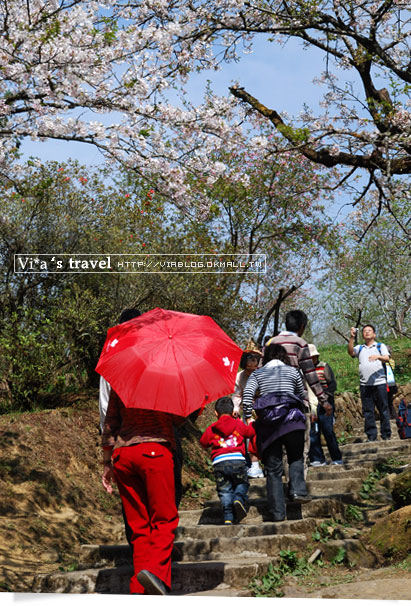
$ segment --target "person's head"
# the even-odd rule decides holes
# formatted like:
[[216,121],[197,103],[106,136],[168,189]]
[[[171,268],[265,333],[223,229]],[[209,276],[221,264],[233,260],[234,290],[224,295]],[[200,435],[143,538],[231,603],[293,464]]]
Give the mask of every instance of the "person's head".
[[314,344],[310,344],[308,345],[310,353],[314,366],[315,366],[318,364],[319,360],[319,353],[317,349]]
[[240,362],[240,367],[245,371],[248,376],[255,370],[256,370],[260,362],[261,356],[258,352],[245,352],[242,356]]
[[368,324],[362,327],[362,335],[365,342],[371,342],[375,339],[376,335],[375,328],[372,324]]
[[219,418],[223,415],[228,415],[232,416],[234,410],[234,406],[233,402],[231,398],[227,396],[218,399],[215,404],[215,415]]
[[122,311],[120,315],[118,323],[120,324],[128,321],[141,315],[140,311],[134,308],[127,308]]
[[274,343],[270,343],[266,348],[264,354],[263,361],[263,365],[264,365],[271,361],[275,359],[279,360],[285,364],[289,364],[289,360],[286,349],[281,345]]
[[264,338],[263,342],[263,346],[265,346],[267,343],[272,337],[271,335],[266,335]]
[[301,336],[303,334],[308,322],[307,315],[303,311],[299,310],[290,310],[286,315],[285,322],[287,331],[293,332]]

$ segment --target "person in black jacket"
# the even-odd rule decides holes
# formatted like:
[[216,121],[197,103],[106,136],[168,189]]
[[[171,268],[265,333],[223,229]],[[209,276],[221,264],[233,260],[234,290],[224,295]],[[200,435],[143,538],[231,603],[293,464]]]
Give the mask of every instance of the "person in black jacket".
[[320,361],[319,354],[314,344],[309,344],[309,348],[313,363],[324,392],[327,394],[328,401],[331,405],[333,409],[331,416],[326,414],[321,404],[317,405],[317,417],[312,424],[310,434],[310,449],[309,453],[310,465],[315,467],[327,465],[321,442],[321,434],[323,434],[325,439],[330,456],[332,460],[332,464],[339,465],[343,464],[342,456],[334,430],[334,411],[335,409],[334,396],[337,384],[334,374],[328,363]]

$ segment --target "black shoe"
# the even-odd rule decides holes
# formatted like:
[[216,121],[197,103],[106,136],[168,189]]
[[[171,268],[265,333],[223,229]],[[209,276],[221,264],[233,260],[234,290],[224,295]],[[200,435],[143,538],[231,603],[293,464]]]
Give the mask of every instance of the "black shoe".
[[246,509],[241,501],[237,500],[235,500],[233,504],[233,506],[236,522],[238,523],[243,519],[246,517],[247,513]]
[[169,591],[163,581],[155,575],[147,570],[141,570],[137,575],[137,579],[145,589],[149,595],[168,595]]
[[385,441],[390,440],[391,438],[391,436],[385,436],[387,437],[382,437],[382,440]]
[[302,504],[310,502],[312,499],[313,498],[309,495],[303,495],[294,494],[290,495],[291,502],[299,504]]

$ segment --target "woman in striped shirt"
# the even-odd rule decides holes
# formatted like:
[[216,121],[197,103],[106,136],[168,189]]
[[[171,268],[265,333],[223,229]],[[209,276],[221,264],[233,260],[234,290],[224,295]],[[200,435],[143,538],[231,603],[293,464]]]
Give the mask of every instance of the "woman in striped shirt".
[[[250,375],[243,393],[243,411],[247,423],[252,422],[252,410],[256,410],[257,418],[255,426],[257,437],[257,443],[267,476],[267,495],[270,514],[274,521],[283,521],[286,516],[286,509],[282,481],[283,468],[282,459],[283,444],[286,450],[289,467],[289,499],[296,503],[304,503],[310,500],[305,482],[303,457],[305,421],[304,387],[300,372],[296,369],[290,366],[286,350],[280,344],[269,344],[264,352],[263,367]],[[254,401],[257,394],[261,396]]]

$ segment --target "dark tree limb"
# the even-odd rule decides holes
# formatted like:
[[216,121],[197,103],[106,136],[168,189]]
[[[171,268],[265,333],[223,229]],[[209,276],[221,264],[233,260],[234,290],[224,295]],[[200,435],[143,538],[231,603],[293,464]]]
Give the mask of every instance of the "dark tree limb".
[[379,149],[374,149],[371,154],[359,154],[343,152],[335,153],[331,154],[330,149],[326,147],[315,149],[313,142],[305,141],[301,141],[301,133],[296,129],[291,126],[286,124],[276,110],[267,107],[241,87],[234,86],[229,89],[233,96],[247,104],[254,110],[268,119],[281,134],[286,139],[298,149],[298,151],[308,159],[318,164],[331,168],[340,165],[366,169],[371,171],[378,169],[385,173],[389,171],[392,174],[411,174],[411,157],[405,154],[394,159],[385,159]]
[[335,332],[344,339],[347,343],[349,342],[349,338],[341,332],[336,328],[333,325],[332,330]]
[[266,313],[264,317],[263,323],[257,338],[257,344],[262,347],[263,338],[264,338],[268,324],[274,312],[274,335],[279,333],[279,318],[280,308],[283,302],[292,294],[302,286],[302,284],[298,284],[300,285],[290,287],[287,291],[283,288],[280,288],[278,296],[276,300]]

